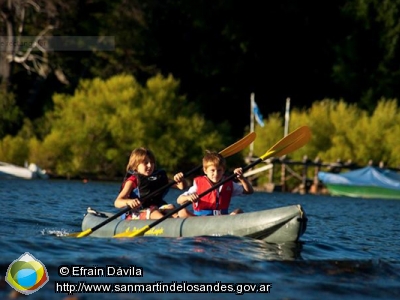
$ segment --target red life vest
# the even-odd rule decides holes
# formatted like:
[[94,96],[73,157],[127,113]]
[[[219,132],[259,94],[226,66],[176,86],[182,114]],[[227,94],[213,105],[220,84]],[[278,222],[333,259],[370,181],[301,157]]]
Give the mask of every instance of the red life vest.
[[[228,210],[232,196],[233,190],[233,181],[229,181],[221,186],[222,188],[215,189],[211,192],[202,197],[198,202],[193,204],[193,208],[195,211],[208,210]],[[197,189],[197,193],[199,195],[209,189],[213,186],[212,184],[206,176],[201,176],[194,179]]]

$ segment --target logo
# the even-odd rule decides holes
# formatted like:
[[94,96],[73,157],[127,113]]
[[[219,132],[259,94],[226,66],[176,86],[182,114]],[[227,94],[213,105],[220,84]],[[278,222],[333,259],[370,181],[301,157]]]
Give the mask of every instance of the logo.
[[46,269],[44,265],[32,255],[28,252],[26,252],[10,264],[8,269],[6,275],[5,281],[13,288],[17,291],[23,294],[28,295],[33,293],[37,291],[42,287],[49,281],[49,277]]

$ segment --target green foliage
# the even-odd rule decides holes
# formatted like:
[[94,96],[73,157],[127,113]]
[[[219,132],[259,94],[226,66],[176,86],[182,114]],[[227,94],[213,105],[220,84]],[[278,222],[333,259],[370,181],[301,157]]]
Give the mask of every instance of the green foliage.
[[138,84],[134,77],[127,75],[119,75],[106,80],[97,79],[91,80],[83,80],[73,95],[58,94],[54,96],[54,110],[47,115],[48,121],[52,124],[50,133],[45,137],[42,146],[42,153],[36,152],[37,161],[43,162],[43,168],[49,168],[54,170],[60,175],[94,174],[101,176],[113,177],[124,172],[130,153],[134,148],[142,146],[148,147],[155,152],[158,165],[172,172],[177,171],[180,165],[198,163],[203,151],[210,146],[222,149],[223,140],[220,136],[230,129],[226,128],[219,132],[213,129],[212,124],[208,122],[196,112],[196,108],[192,105],[187,103],[184,97],[178,94],[179,83],[171,76],[165,77],[158,75],[148,80],[145,87]]
[[0,141],[0,160],[16,164],[17,165],[23,165],[27,162],[33,162],[30,160],[31,145],[31,140],[36,140],[33,125],[29,120],[25,118],[23,124],[23,126],[16,136],[8,135],[1,140]]
[[0,160],[3,161],[12,163],[20,166],[24,165],[28,156],[29,152],[29,147],[27,142],[20,136],[13,137],[7,134],[0,142]]
[[[92,176],[110,178],[123,175],[131,151],[136,147],[145,146],[155,151],[158,166],[165,169],[171,174],[181,170],[188,170],[200,163],[202,155],[206,149],[221,150],[234,142],[229,136],[230,125],[226,123],[216,125],[208,121],[198,113],[199,109],[192,103],[188,103],[185,97],[179,94],[180,83],[171,74],[167,77],[157,75],[147,80],[145,85],[140,85],[132,75],[121,74],[105,80],[98,78],[91,80],[82,80],[73,95],[57,94],[53,97],[54,109],[46,114],[45,118],[33,123],[26,119],[22,128],[15,137],[8,135],[0,141],[0,160],[6,161],[21,165],[27,161],[36,163],[41,167],[62,176]],[[315,102],[310,108],[292,109],[289,122],[289,133],[302,125],[310,126],[312,133],[312,140],[303,147],[288,155],[288,159],[299,162],[305,158],[313,160],[318,159],[324,162],[350,161],[359,165],[366,165],[371,160],[376,164],[381,161],[390,166],[400,166],[400,146],[399,142],[400,130],[400,112],[396,100],[387,100],[382,97],[372,114],[342,100],[337,101],[329,99]],[[256,126],[257,139],[254,143],[253,153],[255,157],[262,155],[284,136],[284,121],[281,114],[272,112],[264,122],[264,127]],[[243,163],[238,155],[229,160],[229,166],[235,166]],[[243,157],[248,155],[249,149],[245,149]],[[41,124],[40,137],[36,134]]]
[[400,162],[398,159],[399,155],[395,154],[399,148],[398,127],[400,115],[396,100],[380,100],[372,115],[362,110],[355,105],[347,104],[343,100],[337,101],[327,99],[317,102],[315,102],[309,110],[300,110],[294,109],[291,114],[291,124],[301,118],[301,124],[309,125],[312,131],[312,138],[310,142],[295,153],[299,161],[302,154],[306,155],[311,159],[319,158],[326,162],[333,162],[340,160],[344,162],[350,161],[359,165],[367,165],[371,160],[376,164],[382,161],[390,165],[398,165]]
[[362,152],[358,154],[365,154],[362,157],[358,156],[357,159],[361,161],[364,156],[376,163],[381,161],[390,166],[399,166],[400,161],[393,158],[392,154],[396,153],[400,148],[398,131],[398,125],[400,121],[400,115],[397,103],[397,100],[389,100],[381,99],[372,115],[367,119],[365,119],[358,123],[361,128],[356,128],[360,136],[365,137],[358,140],[363,144]]
[[264,120],[265,127],[255,126],[255,130],[257,137],[254,143],[254,155],[258,157],[261,156],[278,141],[283,138],[284,135],[282,119],[280,113],[273,113],[268,116],[267,120]]
[[350,105],[341,100],[339,102],[327,99],[314,103],[309,111],[298,112],[309,117],[310,122],[309,125],[312,129],[313,134],[311,142],[303,150],[308,152],[308,156],[311,158],[318,158],[332,162],[337,160],[339,158],[349,158],[354,157],[353,148],[354,141],[348,138],[347,133],[349,129],[354,127],[358,118],[360,118],[361,112],[355,105]]

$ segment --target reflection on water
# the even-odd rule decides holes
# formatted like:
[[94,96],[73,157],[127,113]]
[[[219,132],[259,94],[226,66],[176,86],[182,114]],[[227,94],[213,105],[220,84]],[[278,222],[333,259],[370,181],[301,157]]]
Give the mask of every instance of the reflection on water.
[[179,253],[183,251],[187,253],[188,249],[190,253],[202,255],[206,254],[207,258],[211,261],[218,259],[224,259],[229,258],[233,260],[245,257],[250,260],[294,260],[301,259],[302,242],[292,242],[277,244],[267,243],[261,240],[254,239],[243,237],[238,237],[228,236],[220,237],[198,236],[200,237],[174,239],[173,243],[178,243],[182,246],[168,250],[172,253],[176,252]]

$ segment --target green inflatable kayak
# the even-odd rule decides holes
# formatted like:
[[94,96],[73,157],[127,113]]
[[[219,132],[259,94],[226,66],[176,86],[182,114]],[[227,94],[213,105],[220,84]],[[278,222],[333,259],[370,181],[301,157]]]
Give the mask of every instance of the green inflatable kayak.
[[[144,236],[173,237],[215,236],[221,236],[230,235],[244,237],[249,237],[266,241],[272,243],[294,242],[299,240],[306,230],[307,220],[306,214],[300,205],[291,205],[287,206],[269,209],[260,211],[244,213],[235,215],[210,216],[192,217],[184,219],[178,218],[169,218],[155,226],[146,232]],[[123,220],[118,218],[106,224],[95,231],[90,235],[93,237],[104,237],[109,238],[117,234],[122,232],[142,229],[144,226],[148,225],[157,220]],[[99,212],[89,208],[82,222],[82,231],[89,229],[103,222],[109,217],[115,214],[107,212]]]

